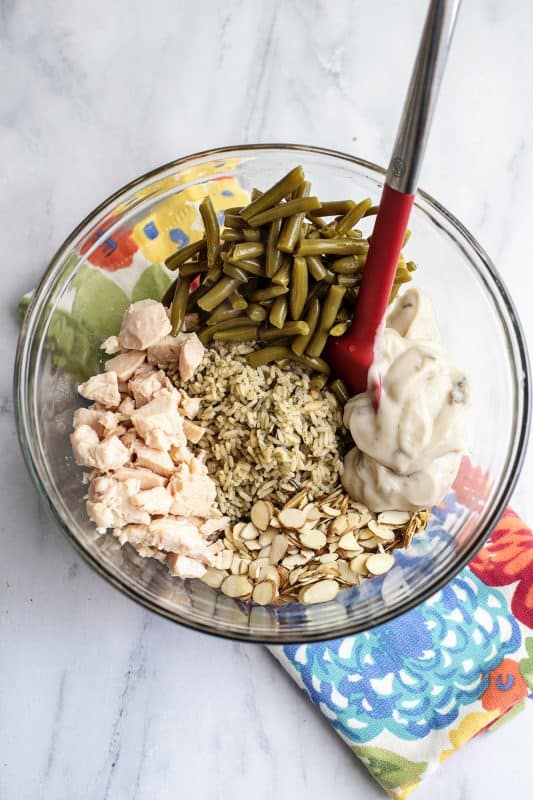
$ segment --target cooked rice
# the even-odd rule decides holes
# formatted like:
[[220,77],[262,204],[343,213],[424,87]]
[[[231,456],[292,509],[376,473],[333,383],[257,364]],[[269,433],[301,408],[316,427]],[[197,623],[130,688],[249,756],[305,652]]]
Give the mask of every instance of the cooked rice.
[[271,364],[255,369],[247,364],[245,355],[253,350],[253,345],[244,344],[228,345],[218,343],[206,350],[203,362],[193,379],[185,387],[188,394],[201,399],[201,408],[196,421],[208,429],[198,446],[205,451],[208,469],[217,484],[218,500],[222,512],[238,520],[248,513],[255,499],[268,498],[281,506],[302,487],[309,487],[315,496],[324,495],[339,485],[342,469],[342,460],[347,444],[347,435],[342,425],[342,413],[338,401],[330,391],[311,389],[309,373],[294,365]]

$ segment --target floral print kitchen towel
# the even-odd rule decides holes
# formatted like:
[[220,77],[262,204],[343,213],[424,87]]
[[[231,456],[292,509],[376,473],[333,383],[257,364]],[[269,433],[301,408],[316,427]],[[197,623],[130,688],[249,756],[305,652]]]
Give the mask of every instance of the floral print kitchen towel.
[[392,798],[404,800],[423,780],[464,743],[523,708],[527,697],[533,699],[533,534],[512,510],[507,511],[487,543],[465,570],[429,600],[403,616],[369,632],[327,642],[270,648],[276,657]]

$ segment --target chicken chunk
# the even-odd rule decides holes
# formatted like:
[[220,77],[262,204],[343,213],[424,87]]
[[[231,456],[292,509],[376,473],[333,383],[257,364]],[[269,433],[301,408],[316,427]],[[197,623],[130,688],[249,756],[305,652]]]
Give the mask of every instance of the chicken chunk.
[[102,471],[108,471],[117,469],[123,466],[129,459],[129,451],[117,436],[113,435],[103,440],[94,447],[94,458],[95,466]]
[[135,447],[136,459],[136,464],[147,468],[155,473],[168,478],[175,470],[175,466],[168,452],[151,448],[140,444]]
[[215,533],[223,530],[230,524],[231,520],[228,516],[220,516],[218,517],[213,517],[201,522],[200,529],[201,533],[207,538],[211,536]]
[[131,523],[148,525],[150,521],[150,516],[148,512],[133,505],[130,500],[140,491],[139,482],[135,480],[119,481],[112,478],[99,478],[92,482],[89,494],[89,499],[86,505],[88,515],[96,525],[99,532],[103,532],[109,528],[120,528]]
[[164,306],[160,303],[151,299],[145,299],[132,304],[124,314],[119,335],[119,342],[122,348],[130,350],[145,350],[155,344],[170,333],[171,325]]
[[133,395],[136,407],[144,405],[153,399],[156,394],[163,388],[172,388],[172,384],[168,380],[164,372],[154,370],[151,368],[146,368],[138,371],[130,380],[128,386],[129,393]]
[[186,338],[181,347],[179,355],[178,367],[181,380],[186,381],[191,379],[202,361],[205,350],[204,346],[195,333],[183,334]]
[[88,425],[94,429],[100,438],[104,438],[112,434],[120,435],[126,431],[120,424],[120,417],[114,412],[106,410],[95,405],[88,408],[80,408],[75,410],[73,421],[74,428],[84,425]]
[[86,424],[80,424],[70,436],[71,446],[76,463],[81,466],[94,467],[96,466],[95,456],[94,452],[99,443],[99,437],[94,428]]
[[90,378],[84,383],[78,386],[78,391],[82,397],[99,403],[107,408],[117,408],[121,401],[118,384],[117,374],[112,371],[101,373]]
[[120,404],[118,408],[118,412],[122,415],[122,419],[129,421],[131,413],[135,408],[135,403],[133,398],[127,395]]
[[99,348],[109,355],[114,355],[120,351],[120,346],[119,341],[117,336],[110,336],[104,340]]
[[213,480],[209,477],[206,466],[194,457],[187,463],[182,463],[177,467],[176,471],[169,481],[168,487],[174,499],[169,513],[181,516],[197,516],[206,519],[213,516],[216,500],[216,488]]
[[127,465],[120,468],[115,471],[113,477],[121,481],[132,480],[138,480],[140,485],[140,490],[146,490],[161,486],[165,486],[167,482],[166,478],[148,469],[128,466]]
[[201,402],[199,398],[193,397],[189,397],[182,389],[180,392],[181,396],[180,403],[180,411],[182,414],[190,419],[196,417],[200,409]]
[[183,419],[178,411],[178,405],[179,395],[163,388],[155,398],[132,413],[131,418],[134,427],[149,447],[162,450],[169,450],[171,445],[180,446],[186,444],[186,439],[183,429]]
[[129,381],[135,372],[143,363],[145,359],[145,354],[143,351],[131,350],[117,355],[106,362],[105,367],[105,371],[114,371],[117,375],[117,379],[119,383]]
[[168,514],[172,503],[172,495],[163,487],[156,487],[151,489],[140,491],[131,499],[131,503],[137,508],[147,511],[151,515],[164,515]]
[[206,428],[203,427],[187,419],[184,419],[183,424],[183,429],[187,440],[194,444],[198,443],[206,432]]
[[212,564],[212,555],[208,548],[207,544],[201,535],[197,527],[185,519],[168,516],[164,518],[154,520],[150,523],[146,543],[158,549],[181,554],[198,559],[207,564]]
[[147,355],[147,359],[148,363],[162,369],[169,369],[178,365],[180,352],[184,342],[186,334],[181,334],[177,336],[170,335],[166,336],[154,345],[148,348]]
[[166,557],[166,562],[170,572],[172,575],[183,578],[201,578],[206,572],[206,567],[198,561],[184,555],[173,553],[169,553]]

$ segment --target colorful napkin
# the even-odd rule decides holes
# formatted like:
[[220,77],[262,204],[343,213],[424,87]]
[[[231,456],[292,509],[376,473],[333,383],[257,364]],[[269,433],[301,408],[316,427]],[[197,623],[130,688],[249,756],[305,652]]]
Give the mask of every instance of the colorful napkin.
[[[435,596],[402,617],[369,632],[327,642],[270,648],[274,655],[393,799],[402,800],[461,745],[523,708],[527,697],[533,698],[533,533],[508,509],[489,541],[467,568]],[[247,199],[236,179],[224,174],[230,163],[221,161],[212,167],[198,166],[176,181],[191,183],[178,197],[169,197],[130,229],[113,232],[113,217],[101,221],[73,258],[85,259],[72,286],[68,308],[56,310],[48,338],[55,364],[80,381],[96,370],[94,343],[117,331],[123,312],[130,302],[147,297],[160,298],[170,283],[169,273],[157,262],[199,236],[197,205],[203,195],[202,178],[220,171],[213,197],[217,211]],[[436,515],[461,514],[461,505],[453,493]],[[171,189],[177,179],[165,178],[160,188]],[[22,316],[29,301],[28,294],[19,305]],[[410,558],[418,546],[416,536],[409,550]],[[397,563],[406,556],[397,552]],[[108,298],[104,308],[100,298]],[[468,498],[459,498],[467,506]]]
[[526,698],[533,699],[533,534],[513,511],[508,509],[483,549],[452,582],[426,602],[401,617],[367,633],[320,643],[275,647],[270,650],[391,797],[403,800],[450,755],[480,732],[494,728],[524,707]]

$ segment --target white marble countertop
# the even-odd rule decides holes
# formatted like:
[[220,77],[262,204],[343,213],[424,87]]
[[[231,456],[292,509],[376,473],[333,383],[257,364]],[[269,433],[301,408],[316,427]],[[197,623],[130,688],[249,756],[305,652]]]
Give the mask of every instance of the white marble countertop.
[[[0,376],[1,471],[0,570],[0,797],[54,800],[183,798],[316,798],[334,794],[337,800],[383,796],[350,752],[262,648],[221,641],[183,630],[133,604],[96,576],[52,526],[33,489],[18,450],[11,396],[11,367],[18,326],[13,310],[20,295],[31,287],[63,238],[100,200],[137,175],[181,155],[212,146],[258,141],[304,142],[333,147],[386,164],[425,7],[425,0],[329,0],[225,0],[156,0],[152,3],[4,0],[0,4],[0,148],[2,155],[0,210],[4,240],[1,355],[6,368]],[[531,344],[533,340],[531,242],[533,163],[533,108],[531,98],[533,8],[528,1],[465,0],[421,181],[423,187],[454,211],[491,254],[512,292]],[[496,734],[479,738],[454,757],[415,797],[449,800],[531,796],[532,708]],[[530,453],[513,501],[516,509],[533,522],[533,457]]]

